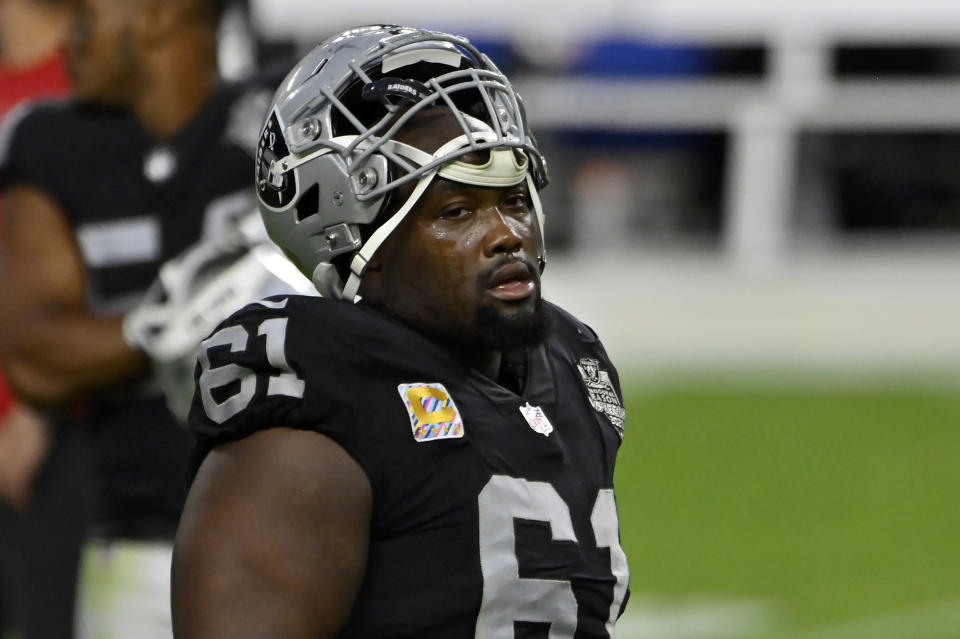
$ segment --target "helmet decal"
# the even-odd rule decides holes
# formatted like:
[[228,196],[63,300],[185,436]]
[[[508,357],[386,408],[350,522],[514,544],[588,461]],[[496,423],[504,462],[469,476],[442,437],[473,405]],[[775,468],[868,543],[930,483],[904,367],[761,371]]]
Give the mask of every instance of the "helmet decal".
[[398,77],[385,77],[378,80],[365,84],[362,90],[362,96],[364,100],[377,101],[393,106],[387,99],[391,97],[407,100],[412,103],[422,99],[429,95],[430,91],[424,84],[417,81]]
[[296,174],[283,171],[281,162],[289,153],[275,110],[263,128],[257,147],[256,160],[256,183],[259,200],[268,207],[279,209],[291,204],[296,194]]

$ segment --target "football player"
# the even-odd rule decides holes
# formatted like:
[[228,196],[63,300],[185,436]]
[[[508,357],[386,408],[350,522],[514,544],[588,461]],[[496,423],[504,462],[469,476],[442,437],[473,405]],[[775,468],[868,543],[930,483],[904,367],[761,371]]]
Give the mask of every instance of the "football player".
[[[76,494],[84,484],[67,458],[76,453],[77,437],[53,437],[44,415],[13,397],[4,378],[0,373],[0,636],[17,636],[23,639],[72,638],[77,565],[84,531]],[[70,87],[62,48],[70,26],[72,0],[0,0],[0,139],[4,134],[6,118],[15,119],[15,111],[30,99],[65,95]]]
[[477,638],[610,638],[628,595],[628,570],[620,541],[612,477],[625,419],[617,373],[592,329],[542,298],[543,220],[537,192],[547,184],[546,171],[519,98],[506,77],[463,37],[385,25],[346,31],[315,48],[292,70],[276,92],[258,148],[257,179],[261,214],[272,237],[325,297],[278,296],[250,305],[220,325],[201,345],[190,422],[198,439],[197,470],[178,532],[173,569],[174,630],[179,639],[224,637]]
[[[23,115],[0,149],[0,180],[4,209],[0,278],[0,343],[12,388],[26,401],[51,409],[58,440],[84,437],[91,450],[96,482],[93,530],[79,530],[75,537],[88,536],[79,619],[80,637],[170,637],[169,569],[173,538],[186,492],[184,477],[193,440],[169,412],[138,343],[128,343],[121,325],[164,263],[204,236],[221,236],[231,220],[254,209],[250,163],[270,93],[248,85],[223,83],[218,76],[217,41],[221,0],[77,0],[68,56],[75,100],[37,104]],[[78,528],[91,517],[81,482],[74,481],[60,507],[71,528]],[[64,571],[71,565],[52,551],[66,545],[66,524],[37,537],[46,561],[57,561]],[[81,457],[73,450],[60,467],[73,472]],[[46,636],[68,637],[69,629]],[[36,590],[51,589],[39,581]]]

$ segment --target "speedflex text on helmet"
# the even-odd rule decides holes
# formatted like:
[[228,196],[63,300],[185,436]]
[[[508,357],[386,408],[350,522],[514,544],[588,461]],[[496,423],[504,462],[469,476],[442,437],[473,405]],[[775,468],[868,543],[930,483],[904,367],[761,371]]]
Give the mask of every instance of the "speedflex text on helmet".
[[[378,248],[409,212],[436,176],[474,186],[507,187],[525,182],[536,214],[539,265],[544,265],[543,214],[537,192],[548,184],[545,164],[527,124],[522,102],[505,75],[465,38],[439,32],[394,26],[369,26],[345,31],[314,48],[287,76],[275,94],[259,141],[256,166],[257,198],[267,232],[324,296],[355,300],[366,265]],[[444,105],[454,114],[462,132],[431,153],[398,141],[395,136],[419,110]],[[400,186],[412,182],[416,185],[405,201],[390,202]],[[472,164],[459,160],[463,155],[487,151],[484,164]]]

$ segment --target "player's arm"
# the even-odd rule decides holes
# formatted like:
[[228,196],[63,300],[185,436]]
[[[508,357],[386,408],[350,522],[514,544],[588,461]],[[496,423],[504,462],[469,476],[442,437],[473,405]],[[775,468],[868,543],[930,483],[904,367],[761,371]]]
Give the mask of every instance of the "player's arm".
[[28,504],[33,488],[33,482],[45,459],[49,448],[50,436],[48,426],[41,415],[28,407],[18,403],[13,405],[7,413],[0,417],[0,503],[4,503],[16,509],[22,509]]
[[87,307],[85,272],[74,236],[59,205],[42,191],[32,187],[15,186],[3,192],[3,231],[0,235],[0,350],[10,385],[22,399],[39,404],[58,404],[90,391],[109,386],[146,371],[146,359],[124,342],[120,317],[98,317],[90,314]]
[[195,479],[182,516],[175,545],[172,579],[172,606],[176,639],[325,639],[335,637],[349,614],[366,566],[371,509],[371,488],[366,475],[356,461],[331,439],[311,431],[275,428],[217,447],[206,458]]

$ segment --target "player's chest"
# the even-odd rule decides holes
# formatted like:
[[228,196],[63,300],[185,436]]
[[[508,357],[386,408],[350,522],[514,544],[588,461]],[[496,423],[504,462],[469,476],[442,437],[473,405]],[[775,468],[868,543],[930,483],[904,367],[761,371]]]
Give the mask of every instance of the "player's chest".
[[408,503],[430,504],[425,508],[403,514],[406,518],[432,520],[433,514],[456,510],[475,518],[479,503],[497,503],[518,491],[514,499],[538,501],[540,491],[550,493],[550,499],[587,519],[600,491],[612,487],[615,459],[620,435],[601,413],[593,408],[583,392],[564,384],[566,392],[549,394],[549,401],[537,402],[537,396],[525,397],[504,393],[494,397],[484,388],[450,381],[422,382],[397,383],[390,403],[379,419],[390,452],[384,466],[384,504],[392,504],[403,510]]
[[[460,579],[482,594],[476,636],[492,637],[511,636],[513,620],[522,619],[563,629],[558,636],[606,636],[604,627],[621,603],[627,583],[626,566],[619,548],[617,515],[613,491],[613,463],[620,438],[614,426],[601,421],[584,393],[559,394],[556,403],[541,406],[520,397],[512,404],[473,394],[454,384],[438,384],[429,391],[417,390],[391,422],[405,443],[388,464],[375,523],[377,533],[391,539],[400,529],[404,540],[423,540],[423,555],[461,556]],[[419,408],[413,403],[426,394],[432,399]],[[542,611],[559,611],[541,618]]]

